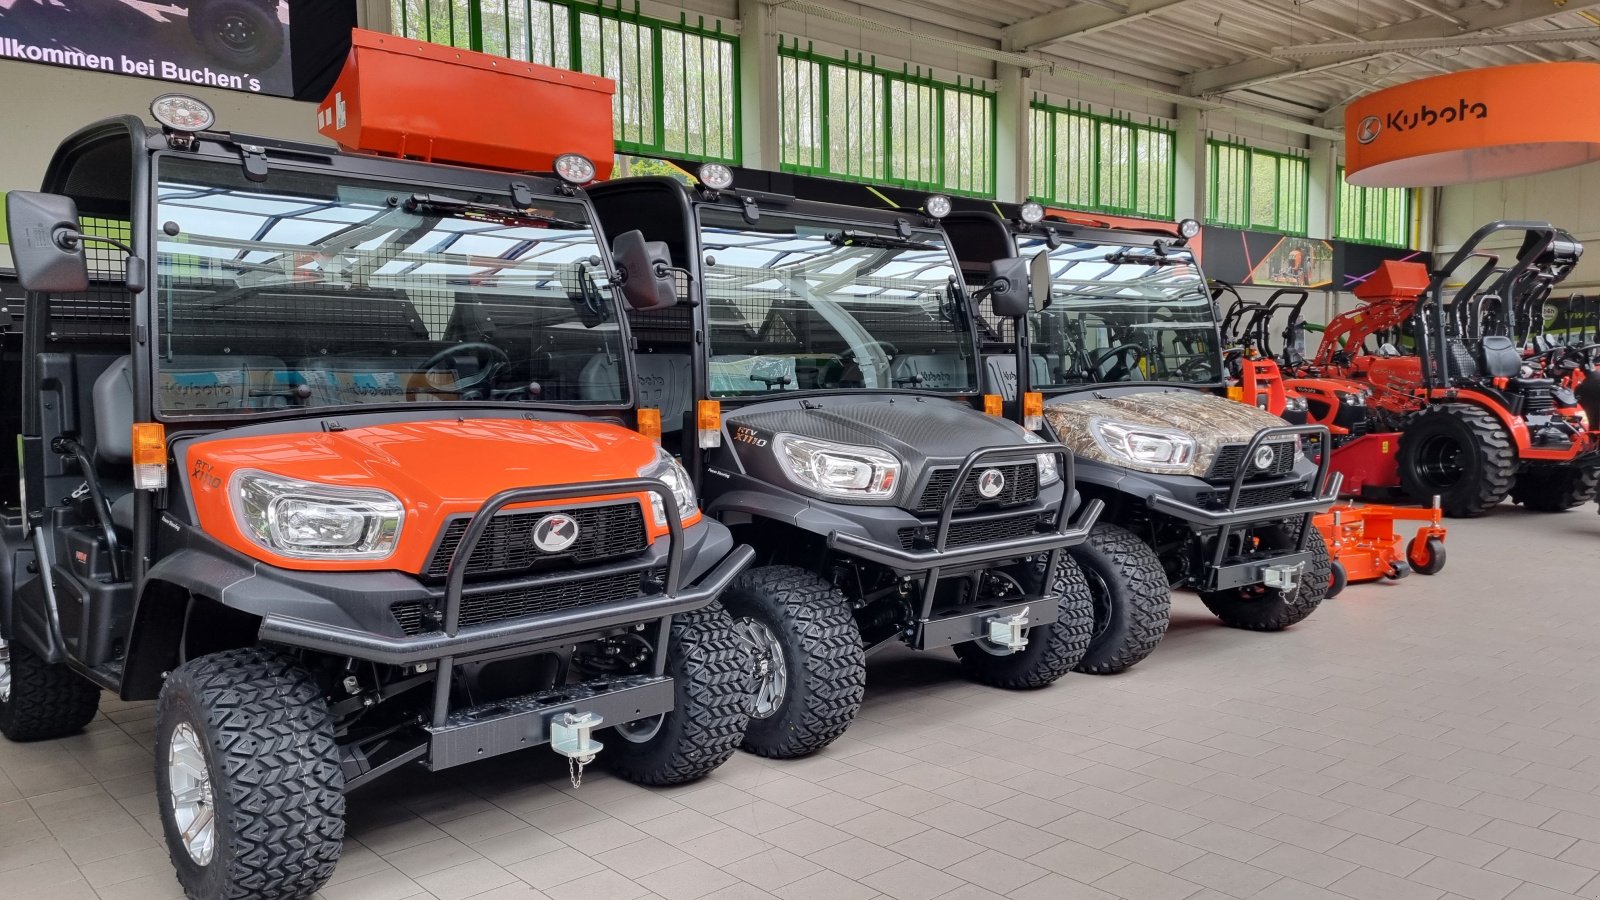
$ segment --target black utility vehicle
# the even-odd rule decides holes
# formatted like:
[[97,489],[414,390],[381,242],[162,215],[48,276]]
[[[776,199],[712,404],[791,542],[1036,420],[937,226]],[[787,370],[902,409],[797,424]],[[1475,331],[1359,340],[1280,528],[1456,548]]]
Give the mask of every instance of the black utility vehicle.
[[1217,319],[1200,267],[1184,243],[1199,227],[1190,220],[1168,233],[1147,233],[1043,218],[1035,203],[1009,221],[991,212],[957,212],[944,221],[969,282],[985,277],[979,260],[1022,253],[1049,267],[1050,302],[1021,321],[979,315],[989,388],[1008,397],[1042,394],[1042,425],[1076,453],[1078,491],[1105,503],[1106,511],[1087,542],[1072,551],[1096,590],[1096,638],[1083,663],[1088,671],[1116,672],[1151,652],[1166,627],[1170,587],[1192,587],[1225,624],[1259,630],[1283,629],[1312,613],[1328,589],[1331,566],[1325,544],[1310,519],[1337,498],[1337,485],[1301,452],[1302,439],[1328,436],[1322,426],[1293,426],[1266,412],[1219,396],[1224,373]]
[[634,430],[628,335],[611,287],[646,306],[661,297],[640,243],[622,246],[625,283],[600,248],[588,201],[572,186],[547,178],[390,160],[259,137],[171,127],[211,118],[198,100],[166,97],[162,130],[129,115],[92,124],[65,140],[48,168],[43,193],[11,192],[7,220],[27,307],[2,335],[7,424],[21,438],[0,497],[0,732],[18,742],[67,735],[91,721],[103,689],[129,700],[159,698],[156,728],[157,804],[178,878],[192,897],[309,897],[330,875],[342,848],[344,793],[414,762],[435,770],[547,743],[570,759],[575,778],[601,748],[591,733],[609,727],[605,757],[624,778],[657,785],[702,776],[734,752],[746,729],[751,660],[715,598],[753,558],[721,524],[701,515],[686,472]]
[[[968,403],[979,387],[977,348],[967,323],[968,299],[938,220],[919,212],[874,211],[729,188],[728,170],[707,166],[694,188],[669,178],[624,179],[588,188],[605,230],[621,240],[639,232],[683,278],[681,302],[672,308],[631,314],[643,405],[661,409],[665,446],[687,461],[711,513],[757,550],[759,565],[737,579],[722,601],[757,654],[760,682],[744,747],[762,755],[785,758],[817,750],[844,732],[862,701],[865,654],[898,642],[923,651],[952,646],[973,679],[1007,688],[1040,688],[1075,668],[1086,645],[1092,616],[1087,586],[1063,549],[1082,540],[1100,508],[1091,502],[1076,516],[1071,453],[1000,417],[977,412]],[[1003,313],[1022,314],[1031,302],[1025,263],[997,261],[993,303]]]

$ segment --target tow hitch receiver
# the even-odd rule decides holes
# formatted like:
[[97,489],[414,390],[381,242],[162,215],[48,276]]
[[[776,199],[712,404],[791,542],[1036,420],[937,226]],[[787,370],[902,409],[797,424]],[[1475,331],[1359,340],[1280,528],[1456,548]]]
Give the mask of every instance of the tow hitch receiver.
[[1263,583],[1265,587],[1288,591],[1298,590],[1300,577],[1304,567],[1304,563],[1292,564],[1267,566],[1262,569]]
[[576,760],[581,764],[588,764],[603,748],[603,744],[593,739],[592,732],[603,723],[602,717],[592,712],[567,712],[555,716],[551,723],[551,747],[558,753]]
[[1029,623],[1029,608],[1025,607],[1021,611],[1011,615],[990,617],[986,620],[988,641],[1011,652],[1017,652],[1026,648],[1028,640],[1024,632]]

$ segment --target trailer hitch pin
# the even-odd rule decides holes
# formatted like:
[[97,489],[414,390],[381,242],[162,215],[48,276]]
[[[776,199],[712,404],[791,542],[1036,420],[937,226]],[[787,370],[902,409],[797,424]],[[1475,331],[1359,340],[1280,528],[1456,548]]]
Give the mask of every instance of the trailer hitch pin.
[[1297,564],[1268,566],[1263,569],[1263,583],[1265,587],[1277,589],[1292,593],[1298,590],[1300,577],[1303,567],[1302,562]]
[[1024,632],[1028,624],[1031,606],[1018,613],[1007,616],[996,616],[987,618],[988,638],[990,642],[1011,652],[1017,652],[1026,648],[1028,640]]
[[581,787],[583,770],[603,748],[603,744],[593,739],[592,732],[602,724],[602,717],[592,712],[573,713],[568,711],[552,718],[550,737],[552,749],[568,758],[570,778],[575,789]]

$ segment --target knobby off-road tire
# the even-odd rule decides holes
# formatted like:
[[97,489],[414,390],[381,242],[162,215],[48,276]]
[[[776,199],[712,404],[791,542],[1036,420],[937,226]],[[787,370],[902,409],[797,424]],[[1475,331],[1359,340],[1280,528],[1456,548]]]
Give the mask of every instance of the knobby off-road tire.
[[[1094,626],[1094,599],[1081,568],[1066,552],[1061,552],[1050,589],[1059,599],[1058,617],[1055,622],[1029,630],[1027,646],[1020,651],[1001,655],[975,641],[955,645],[954,650],[961,661],[968,677],[977,682],[1000,688],[1018,690],[1043,688],[1074,670],[1088,649]],[[1045,554],[1032,563],[1019,564],[1009,572],[1031,594],[1040,592],[1049,555]]]
[[276,6],[253,0],[191,0],[189,16],[189,27],[192,35],[203,50],[224,66],[250,74],[255,74],[274,65],[282,57],[284,49],[284,29],[276,14]]
[[671,625],[665,673],[673,679],[674,708],[662,716],[616,728],[616,736],[602,756],[619,776],[636,783],[648,785],[680,784],[703,777],[727,760],[739,747],[747,727],[753,658],[747,645],[738,638],[728,613],[717,603],[700,610],[675,616]]
[[1512,500],[1530,510],[1546,512],[1561,512],[1581,506],[1594,499],[1600,480],[1600,469],[1564,467],[1535,467],[1523,471],[1516,475],[1510,494]]
[[1425,503],[1438,494],[1444,514],[1451,517],[1479,517],[1501,503],[1511,492],[1517,469],[1517,452],[1512,437],[1491,412],[1468,404],[1446,403],[1426,407],[1406,420],[1400,439],[1397,462],[1402,489],[1413,498]]
[[24,742],[53,739],[77,733],[96,716],[101,693],[99,688],[64,665],[50,664],[22,645],[0,641],[0,667],[4,667],[9,676],[9,690],[0,690],[0,733],[11,741]]
[[[1313,555],[1301,572],[1298,590],[1291,596],[1279,589],[1256,585],[1226,590],[1200,593],[1201,600],[1226,626],[1261,631],[1279,631],[1303,620],[1313,612],[1325,597],[1331,586],[1333,567],[1325,541],[1317,529],[1309,524],[1306,547]],[[1275,526],[1260,530],[1258,535],[1262,543],[1272,549],[1287,549],[1293,545],[1290,530]]]
[[[309,897],[328,880],[340,856],[344,831],[344,781],[327,703],[315,680],[293,660],[265,649],[249,648],[208,655],[185,663],[170,674],[162,689],[157,710],[156,753],[157,799],[169,854],[189,898],[284,900]],[[185,845],[175,811],[173,753],[175,733],[191,740],[202,758],[209,780],[214,836],[209,860],[198,861]],[[189,769],[178,774],[192,782]]]
[[776,565],[750,569],[738,576],[721,600],[744,639],[759,639],[761,629],[775,642],[775,647],[753,646],[758,685],[770,667],[782,666],[786,681],[768,709],[763,706],[758,688],[752,695],[751,718],[741,746],[752,753],[769,758],[799,757],[821,749],[843,734],[858,713],[864,693],[865,659],[860,633],[844,595],[829,582],[803,567]]
[[1088,649],[1075,669],[1088,674],[1114,674],[1139,663],[1154,650],[1168,628],[1171,598],[1170,587],[1164,568],[1153,550],[1132,532],[1115,524],[1099,523],[1092,528],[1088,540],[1068,550],[1087,578],[1095,607],[1094,630]]

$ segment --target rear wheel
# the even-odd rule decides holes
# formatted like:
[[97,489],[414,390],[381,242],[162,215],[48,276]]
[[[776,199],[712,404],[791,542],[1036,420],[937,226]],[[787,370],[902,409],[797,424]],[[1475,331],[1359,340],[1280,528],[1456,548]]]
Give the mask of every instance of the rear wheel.
[[1152,549],[1136,535],[1118,525],[1097,522],[1086,541],[1068,550],[1085,575],[1094,604],[1094,629],[1087,652],[1077,665],[1077,671],[1093,674],[1112,674],[1129,668],[1151,654],[1166,632],[1170,611],[1170,585],[1161,562]]
[[845,596],[826,579],[797,566],[777,565],[746,570],[733,583],[721,598],[736,631],[752,653],[755,683],[751,690],[750,720],[744,735],[743,748],[758,755],[773,758],[799,757],[821,749],[844,733],[858,712],[864,694],[865,658],[860,633]]
[[604,757],[620,776],[638,784],[657,785],[680,784],[705,776],[736,752],[747,728],[752,657],[746,644],[739,639],[731,619],[719,604],[674,617],[667,652],[666,674],[673,679],[674,709],[659,716],[618,725],[614,730],[621,740],[612,743],[612,751]]
[[[1226,626],[1261,631],[1278,631],[1297,623],[1311,614],[1325,597],[1333,582],[1333,563],[1322,535],[1314,526],[1307,524],[1309,530],[1305,546],[1312,555],[1302,568],[1297,589],[1291,592],[1258,584],[1224,590],[1199,593],[1202,601]],[[1294,546],[1294,533],[1286,527],[1272,526],[1257,531],[1257,539],[1266,549],[1287,550]]]
[[[1088,649],[1094,626],[1094,600],[1083,572],[1067,553],[1062,552],[1049,590],[1060,599],[1056,622],[1027,630],[1027,647],[1011,652],[986,640],[972,641],[956,645],[954,649],[970,678],[980,683],[1007,689],[1035,689],[1049,685],[1073,670]],[[1014,576],[1021,593],[1036,594],[1041,592],[1049,553],[1032,562],[1012,567],[1004,575]]]
[[1459,402],[1428,406],[1408,419],[1401,435],[1397,461],[1402,488],[1415,499],[1425,502],[1438,495],[1443,512],[1450,517],[1479,517],[1501,503],[1511,493],[1517,465],[1516,449],[1510,434],[1489,411]]
[[258,647],[200,656],[173,670],[163,685],[157,709],[156,744],[157,801],[169,855],[188,897],[284,900],[311,896],[329,879],[341,853],[344,828],[344,781],[330,713],[320,686],[295,660]]
[[1517,474],[1510,495],[1512,500],[1530,510],[1549,512],[1560,512],[1583,505],[1594,499],[1600,480],[1600,469],[1590,468],[1556,467],[1532,467]]
[[25,646],[0,639],[0,732],[12,741],[23,742],[53,739],[77,733],[96,716],[101,693],[99,688],[64,665],[47,663]]

